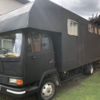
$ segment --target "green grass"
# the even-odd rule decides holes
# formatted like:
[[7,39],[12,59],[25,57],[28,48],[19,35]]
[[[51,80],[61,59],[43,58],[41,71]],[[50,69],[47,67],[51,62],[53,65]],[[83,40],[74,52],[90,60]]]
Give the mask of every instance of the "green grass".
[[58,88],[58,90],[55,97],[54,96],[53,100],[100,100],[100,71],[95,72],[93,75],[92,75],[88,77],[81,80],[79,80],[76,82],[78,83],[73,86],[72,82],[71,84],[71,87],[69,87],[70,85],[67,84],[69,83],[65,83],[62,87]]

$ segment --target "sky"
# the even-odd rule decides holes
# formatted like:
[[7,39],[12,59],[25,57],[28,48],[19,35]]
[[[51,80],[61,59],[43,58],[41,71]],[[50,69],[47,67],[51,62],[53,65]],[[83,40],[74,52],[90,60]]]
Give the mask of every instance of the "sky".
[[[100,0],[49,0],[51,1],[61,6],[62,6],[67,9],[81,16],[86,19],[89,19],[87,18],[92,17],[93,13],[95,16],[98,12],[98,16],[100,13]],[[29,0],[32,1],[34,0]]]

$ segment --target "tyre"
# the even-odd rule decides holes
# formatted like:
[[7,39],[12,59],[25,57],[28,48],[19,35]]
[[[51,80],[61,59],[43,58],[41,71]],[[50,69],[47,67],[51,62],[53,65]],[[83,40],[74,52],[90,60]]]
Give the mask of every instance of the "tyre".
[[50,78],[45,80],[44,80],[41,86],[38,94],[37,93],[38,100],[50,100],[54,97],[56,90],[56,84],[54,80]]
[[89,66],[89,70],[88,75],[92,75],[94,73],[94,69],[93,64],[90,64]]
[[94,73],[94,67],[92,63],[90,64],[88,64],[84,69],[84,74],[91,75]]

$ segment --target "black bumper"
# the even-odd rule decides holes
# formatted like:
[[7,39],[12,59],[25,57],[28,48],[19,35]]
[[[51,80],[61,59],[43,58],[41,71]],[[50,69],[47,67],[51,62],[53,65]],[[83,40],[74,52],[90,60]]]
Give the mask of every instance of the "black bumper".
[[33,94],[38,92],[38,87],[33,86],[28,88],[27,87],[21,88],[14,88],[3,85],[0,85],[0,93],[13,97],[18,98],[24,98],[28,96],[33,95]]

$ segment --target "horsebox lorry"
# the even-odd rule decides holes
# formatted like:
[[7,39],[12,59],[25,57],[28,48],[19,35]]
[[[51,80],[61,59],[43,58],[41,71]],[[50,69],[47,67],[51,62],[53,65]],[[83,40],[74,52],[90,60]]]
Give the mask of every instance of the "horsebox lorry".
[[22,7],[8,13],[4,14],[0,16],[0,93],[11,96],[17,98],[22,98],[35,94],[37,94],[39,100],[51,100],[53,97],[56,91],[56,86],[61,86],[62,83],[66,81],[84,73],[89,75],[93,74],[95,68],[94,63],[100,60],[100,30],[99,26],[97,26],[77,15],[56,4],[48,0],[36,0]]

